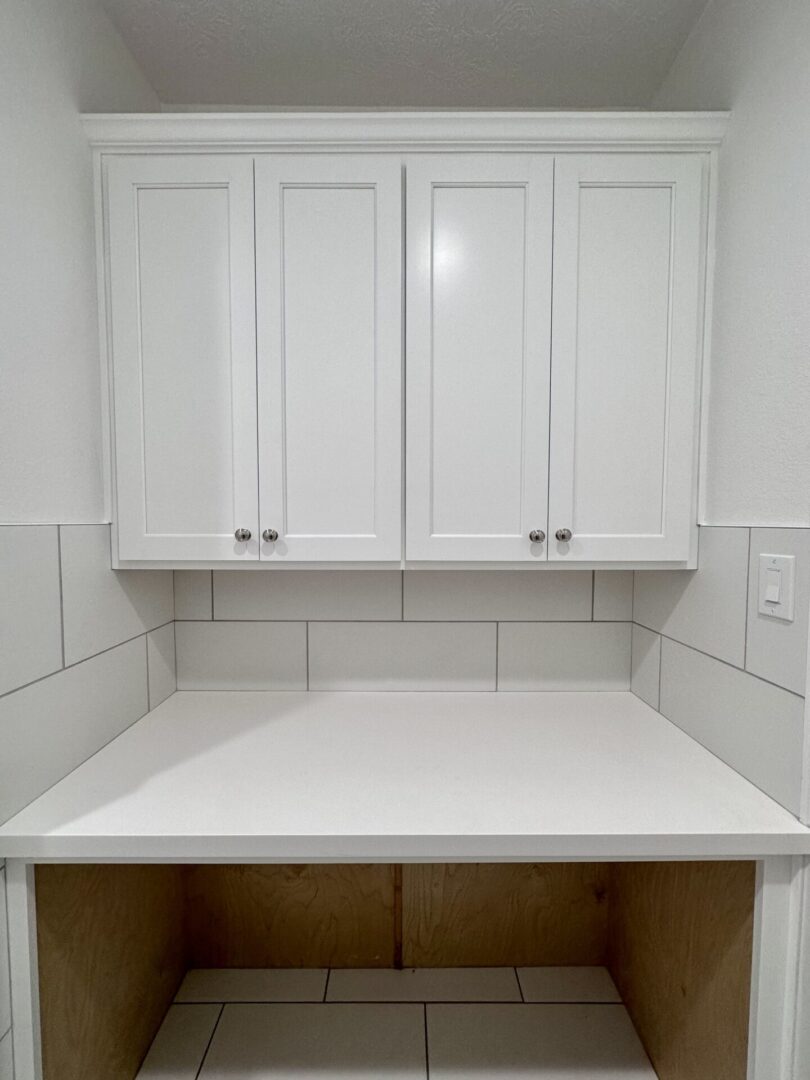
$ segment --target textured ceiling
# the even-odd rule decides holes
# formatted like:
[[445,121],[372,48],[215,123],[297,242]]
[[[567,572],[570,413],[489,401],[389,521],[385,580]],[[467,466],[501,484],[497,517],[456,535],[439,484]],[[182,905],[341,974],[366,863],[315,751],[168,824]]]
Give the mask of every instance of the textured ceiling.
[[648,105],[705,4],[705,0],[101,0],[163,103],[188,105],[368,107],[616,107]]

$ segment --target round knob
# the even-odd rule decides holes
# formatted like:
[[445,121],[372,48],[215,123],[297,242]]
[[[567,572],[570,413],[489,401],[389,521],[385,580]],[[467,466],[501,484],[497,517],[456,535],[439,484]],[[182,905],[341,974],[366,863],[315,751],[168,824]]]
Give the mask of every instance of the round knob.
[[243,543],[249,541],[252,535],[251,530],[246,528],[238,528],[234,534],[236,541]]
[[532,530],[529,534],[529,538],[532,543],[540,543],[544,542],[545,538],[545,532],[541,530]]
[[270,543],[274,542],[278,540],[278,532],[273,529],[265,529],[262,534],[263,541]]
[[569,542],[572,538],[572,533],[570,529],[565,528],[563,529],[558,529],[555,534],[557,540],[561,542]]

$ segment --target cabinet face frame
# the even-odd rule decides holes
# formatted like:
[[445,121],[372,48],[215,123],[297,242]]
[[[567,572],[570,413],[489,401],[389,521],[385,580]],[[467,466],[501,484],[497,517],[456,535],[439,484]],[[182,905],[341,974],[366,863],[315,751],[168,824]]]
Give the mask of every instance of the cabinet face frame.
[[[595,562],[622,559],[637,563],[690,559],[697,511],[696,492],[705,281],[707,189],[704,160],[693,155],[574,155],[558,158],[555,181],[554,288],[549,495],[549,561]],[[663,410],[660,421],[652,414],[645,434],[645,415],[624,416],[625,440],[614,461],[609,479],[616,485],[624,460],[633,472],[635,432],[647,436],[637,455],[651,464],[647,480],[661,496],[659,526],[623,529],[625,523],[606,506],[599,507],[599,493],[591,490],[580,500],[576,461],[581,450],[600,459],[611,448],[587,447],[590,434],[584,418],[580,421],[581,386],[596,381],[579,378],[581,362],[597,362],[600,341],[605,341],[606,358],[622,360],[622,348],[641,349],[618,374],[631,384],[640,356],[654,358],[653,348],[662,350],[663,370],[659,376]],[[625,285],[621,280],[624,267],[615,267],[618,302],[636,303],[627,320],[640,334],[636,341],[616,325],[615,311],[587,310],[588,256],[608,277],[615,247],[628,238],[628,253],[637,239],[628,233],[609,244],[607,236],[599,236],[598,210],[594,210],[595,244],[589,249],[585,223],[585,193],[629,194],[623,211],[627,217],[634,193],[639,197],[637,212],[663,217],[668,246],[644,253],[650,259],[645,269],[628,261]],[[663,318],[644,319],[646,312],[635,299],[646,278],[655,278],[655,260],[666,291],[650,289],[649,305],[663,302]],[[604,529],[580,526],[578,515],[592,518],[606,520]],[[554,537],[559,528],[573,531],[571,542],[558,542]],[[657,441],[660,460],[656,465],[654,445]],[[596,506],[586,506],[589,494]]]
[[[270,561],[392,561],[401,559],[402,457],[402,169],[396,157],[370,154],[263,154],[255,158],[259,491],[262,530],[271,528],[279,534],[276,542],[261,542],[260,559]],[[332,351],[338,368],[351,373],[353,391],[341,399],[319,400],[321,421],[314,414],[297,427],[308,427],[312,470],[332,453],[339,461],[334,487],[346,476],[345,492],[334,508],[336,528],[315,526],[296,527],[296,520],[321,522],[331,491],[298,492],[288,478],[296,456],[293,436],[297,434],[300,459],[302,433],[292,431],[295,400],[306,399],[299,368],[312,363],[312,333],[296,365],[294,337],[306,335],[306,317],[318,318],[318,305],[336,301],[326,295],[343,286],[334,275],[341,257],[347,259],[341,273],[347,287],[341,303],[359,308],[361,320],[371,308],[370,325],[353,325],[343,311],[332,310],[330,333],[321,328],[319,349]],[[348,196],[345,224],[332,212],[333,248],[319,250],[319,235],[308,235],[303,215],[316,222],[318,195],[335,206],[343,193]],[[297,295],[309,259],[309,278],[318,259],[325,269],[311,313],[306,311],[309,297]],[[361,402],[364,378],[351,365],[364,346],[369,352],[371,378]],[[345,449],[367,476],[351,477],[352,465],[339,465]],[[285,242],[291,228],[299,231],[299,247],[288,253]],[[326,373],[309,373],[308,390],[326,379]],[[351,236],[349,213],[354,212],[355,235]],[[365,441],[366,461],[357,460]],[[295,256],[298,266],[289,266],[287,255]],[[364,238],[360,233],[363,225],[371,232]],[[352,259],[348,249],[357,240]],[[334,250],[338,240],[346,250]]]
[[[107,285],[104,299],[108,315],[108,345],[110,357],[110,427],[114,450],[112,476],[116,555],[125,560],[192,560],[241,561],[258,558],[258,477],[255,442],[256,420],[253,174],[251,159],[238,155],[140,155],[111,158],[105,165]],[[144,414],[145,402],[142,304],[140,206],[141,191],[171,191],[225,192],[226,204],[228,301],[228,355],[224,378],[230,388],[230,473],[232,527],[223,532],[149,531],[147,512],[148,487]],[[254,535],[249,543],[238,543],[233,535],[237,528],[247,528]],[[193,292],[193,282],[185,282],[188,292]]]
[[[407,159],[406,462],[406,559],[534,562],[546,559],[546,544],[529,541],[531,530],[547,531],[549,378],[554,157],[541,154],[466,155],[432,154]],[[511,452],[512,476],[499,475],[512,489],[511,503],[496,495],[494,483],[482,486],[479,502],[461,515],[478,528],[453,527],[460,515],[453,505],[453,461],[445,462],[444,477],[438,482],[437,408],[452,409],[453,393],[461,395],[466,387],[470,392],[467,402],[447,418],[481,459],[472,472],[485,469],[489,446],[518,429]],[[510,361],[519,391],[518,407],[498,417],[497,406],[488,411],[498,384],[497,373],[477,372],[489,401],[481,401],[464,370],[464,352],[483,340],[484,366],[499,359],[494,340],[486,340],[486,311],[478,328],[466,325],[502,274],[507,283],[503,296],[518,307],[521,315],[496,335],[512,334]],[[489,266],[477,258],[466,229],[494,247],[498,232],[520,238],[511,251],[502,250],[503,266]],[[485,221],[486,207],[481,200],[476,221],[474,197],[493,192],[501,199],[502,222]],[[495,516],[511,518],[511,528],[492,528]],[[447,370],[440,380],[439,350],[443,345]],[[449,309],[442,318],[437,293],[441,291]],[[442,231],[439,215],[441,193],[446,221]],[[464,193],[456,207],[451,202],[454,193]],[[461,472],[471,468],[468,461],[461,463]],[[492,494],[491,508],[482,502]]]

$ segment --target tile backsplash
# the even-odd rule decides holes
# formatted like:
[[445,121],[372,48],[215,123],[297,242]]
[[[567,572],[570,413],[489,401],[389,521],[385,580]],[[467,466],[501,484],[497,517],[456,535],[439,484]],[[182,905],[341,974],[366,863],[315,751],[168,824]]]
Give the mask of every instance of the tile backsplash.
[[[636,571],[634,578],[631,690],[795,814],[801,807],[804,728],[804,700],[807,660],[808,610],[810,606],[810,529],[700,527],[698,571]],[[758,613],[758,570],[759,554],[796,555],[795,621],[788,623]]]
[[0,821],[5,821],[175,690],[172,572],[168,571],[111,571],[109,526],[99,525],[0,526],[0,729]]
[[522,570],[446,571],[335,570],[242,572],[234,571],[176,571],[175,596],[178,688],[182,689],[440,690],[581,689],[626,689],[630,688],[632,572],[623,571],[596,572],[547,568]]

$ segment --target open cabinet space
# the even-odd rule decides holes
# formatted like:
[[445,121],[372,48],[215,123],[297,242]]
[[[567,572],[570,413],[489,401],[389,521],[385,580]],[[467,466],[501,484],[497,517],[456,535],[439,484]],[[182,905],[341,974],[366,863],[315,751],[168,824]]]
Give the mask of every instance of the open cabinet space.
[[[374,1045],[382,1044],[389,1073],[403,1052],[401,1077],[425,1076],[425,1029],[433,1078],[465,1067],[484,1078],[515,1075],[528,1066],[543,1080],[579,1076],[585,1064],[612,1080],[658,1076],[662,1080],[742,1080],[746,1077],[755,880],[753,862],[683,862],[675,863],[420,864],[406,865],[41,865],[35,870],[44,1080],[78,1080],[89,1076],[134,1080],[158,1030],[152,1061],[198,1053],[191,1078],[208,1052],[201,1078],[283,1076],[295,1058],[297,1039],[321,1049],[320,1070],[345,1070],[364,1045],[371,1056],[355,1062],[358,1077],[374,1073]],[[274,981],[267,969],[285,969],[289,978]],[[433,969],[433,976],[395,972],[401,969]],[[355,968],[355,976],[329,974]]]

